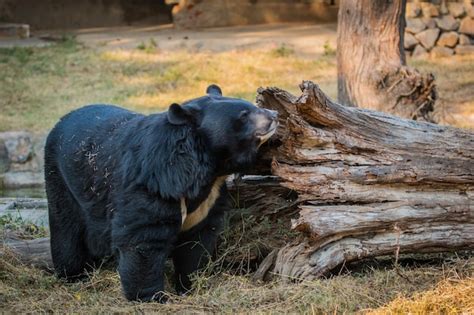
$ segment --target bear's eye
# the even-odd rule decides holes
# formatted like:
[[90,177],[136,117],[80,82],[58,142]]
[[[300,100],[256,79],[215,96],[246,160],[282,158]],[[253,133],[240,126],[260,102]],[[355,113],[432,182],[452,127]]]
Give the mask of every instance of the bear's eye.
[[249,112],[246,110],[245,110],[241,112],[239,118],[240,122],[243,124],[247,123],[249,115]]

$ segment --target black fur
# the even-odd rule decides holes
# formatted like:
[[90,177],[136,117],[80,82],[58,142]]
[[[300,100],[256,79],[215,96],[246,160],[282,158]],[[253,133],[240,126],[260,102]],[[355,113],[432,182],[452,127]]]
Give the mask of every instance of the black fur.
[[172,104],[168,112],[146,116],[111,105],[90,105],[69,113],[50,131],[45,148],[45,174],[49,211],[52,256],[56,272],[59,276],[69,279],[81,278],[85,271],[101,263],[105,257],[113,256],[118,259],[118,269],[126,298],[133,300],[162,300],[164,263],[171,254],[175,266],[178,292],[182,293],[190,289],[189,274],[204,266],[213,250],[220,229],[225,208],[225,185],[221,189],[221,194],[206,218],[188,231],[181,232],[181,198],[185,198],[188,214],[192,213],[207,197],[217,177],[241,171],[254,163],[259,143],[256,133],[255,115],[264,115],[268,119],[267,130],[276,116],[242,100],[222,97],[220,87],[210,86],[207,91],[209,95],[189,101],[182,105]]

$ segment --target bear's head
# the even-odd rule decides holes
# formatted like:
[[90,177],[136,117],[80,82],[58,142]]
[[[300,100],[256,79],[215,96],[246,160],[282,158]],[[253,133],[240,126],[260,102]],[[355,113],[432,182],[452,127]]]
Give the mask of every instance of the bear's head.
[[218,171],[223,174],[229,174],[244,170],[253,165],[256,159],[258,148],[275,133],[278,123],[278,115],[276,111],[259,108],[249,102],[240,99],[224,97],[219,86],[212,85],[207,88],[207,95],[187,102],[182,105],[172,104],[169,109],[167,115],[168,121],[174,125],[185,125],[192,126],[204,141],[210,154],[218,164]]

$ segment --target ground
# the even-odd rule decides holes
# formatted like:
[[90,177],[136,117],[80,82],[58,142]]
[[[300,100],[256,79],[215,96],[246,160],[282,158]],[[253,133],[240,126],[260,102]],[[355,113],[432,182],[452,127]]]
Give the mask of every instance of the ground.
[[[0,48],[0,117],[0,130],[25,129],[36,131],[48,131],[60,117],[71,110],[85,104],[100,102],[118,104],[143,112],[164,111],[172,102],[179,102],[201,95],[208,84],[214,82],[222,86],[226,95],[240,97],[253,101],[259,86],[276,86],[298,94],[298,85],[303,79],[316,81],[328,95],[335,98],[337,92],[335,52],[335,25],[301,25],[287,26],[277,25],[252,27],[224,28],[207,31],[174,31],[164,28],[125,28],[84,30],[64,35],[50,32],[41,35],[57,40],[50,47],[36,48]],[[460,127],[474,128],[474,56],[424,60],[409,60],[410,64],[423,71],[433,72],[437,78],[440,100],[437,105],[437,112],[441,122]]]
[[[159,28],[123,28],[84,30],[70,33],[46,32],[40,33],[53,40],[45,47],[0,48],[0,131],[23,129],[45,133],[65,113],[84,104],[101,102],[119,104],[137,111],[148,113],[164,110],[172,103],[200,96],[210,83],[218,83],[227,95],[254,101],[258,86],[277,86],[298,95],[298,84],[303,80],[311,80],[318,83],[329,96],[336,98],[335,25],[276,25],[268,26],[229,28],[190,32]],[[239,210],[231,214],[237,217],[233,225],[228,224],[222,239],[220,260],[196,278],[195,293],[185,297],[171,296],[171,303],[166,305],[129,303],[122,296],[117,273],[113,269],[105,268],[93,273],[89,280],[74,284],[63,283],[47,272],[24,265],[8,254],[0,259],[0,311],[21,312],[78,312],[83,313],[122,312],[205,313],[211,312],[242,313],[248,312],[281,313],[295,312],[316,313],[372,312],[377,313],[474,313],[474,260],[471,253],[436,255],[422,261],[409,257],[396,263],[390,259],[371,261],[358,267],[342,268],[331,278],[297,284],[277,279],[264,283],[256,283],[251,280],[255,259],[283,242],[287,236],[279,233],[288,229],[257,218],[251,213]],[[465,128],[474,128],[474,56],[422,60],[409,60],[409,64],[421,70],[433,72],[437,79],[440,99],[436,113],[442,123]],[[22,237],[42,237],[48,232],[24,223],[2,218],[0,236],[7,231],[21,232]]]

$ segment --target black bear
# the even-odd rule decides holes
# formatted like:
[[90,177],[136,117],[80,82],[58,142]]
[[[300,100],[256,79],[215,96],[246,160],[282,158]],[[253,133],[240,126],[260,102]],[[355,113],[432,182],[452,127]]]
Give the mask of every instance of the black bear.
[[223,216],[226,206],[225,179],[227,175],[245,170],[255,162],[258,147],[274,133],[277,126],[277,112],[259,108],[246,101],[222,96],[221,89],[214,84],[207,88],[207,95],[178,105],[173,103],[166,112],[146,116],[111,105],[90,105],[71,112],[62,118],[49,134],[45,148],[45,174],[49,213],[52,257],[56,273],[66,279],[76,279],[108,257],[115,257],[118,261],[118,270],[125,295],[128,299],[146,301],[154,300],[163,301],[163,270],[166,259],[171,255],[175,268],[177,293],[183,293],[190,289],[190,274],[207,264],[223,222]]

